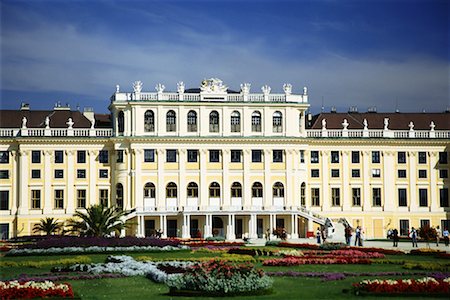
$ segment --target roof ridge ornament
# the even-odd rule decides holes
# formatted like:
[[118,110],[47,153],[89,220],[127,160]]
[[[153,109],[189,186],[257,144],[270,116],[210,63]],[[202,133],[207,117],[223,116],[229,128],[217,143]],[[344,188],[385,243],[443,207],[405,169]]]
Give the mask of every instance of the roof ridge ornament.
[[211,78],[209,79],[204,79],[201,83],[201,84],[200,88],[201,92],[212,93],[226,93],[228,88],[227,86],[223,84],[223,81],[218,78]]

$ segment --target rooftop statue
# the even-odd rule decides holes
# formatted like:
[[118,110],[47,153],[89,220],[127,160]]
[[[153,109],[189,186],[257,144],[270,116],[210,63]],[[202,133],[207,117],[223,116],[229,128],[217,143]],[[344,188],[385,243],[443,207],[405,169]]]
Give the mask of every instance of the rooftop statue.
[[163,84],[159,83],[155,86],[155,88],[157,92],[157,93],[161,93],[165,90],[165,86]]
[[322,130],[325,130],[326,128],[326,119],[324,119],[326,118],[322,119],[321,124],[322,122]]
[[73,122],[72,118],[68,118],[68,121],[65,123],[68,125],[68,129],[73,129],[74,122]]
[[348,121],[346,120],[348,119],[344,119],[342,125],[344,130],[347,130],[349,125]]
[[363,120],[364,130],[367,130],[368,128],[368,124],[367,119],[365,119]]
[[25,117],[23,117],[22,122],[22,128],[25,128],[23,129],[27,128],[27,118]]
[[271,91],[271,87],[267,85],[263,85],[261,89],[264,94],[269,94]]
[[48,129],[50,128],[50,120],[48,116],[45,118],[45,128]]
[[183,81],[179,81],[177,84],[177,92],[181,94],[184,93],[185,89],[185,85]]
[[134,93],[140,93],[142,90],[143,83],[140,81],[136,81],[133,83],[133,87]]
[[389,120],[389,118],[384,118],[384,130],[388,130]]
[[249,83],[244,83],[240,85],[242,93],[247,94],[251,91],[250,90],[251,84]]
[[283,89],[286,95],[288,95],[292,94],[292,85],[288,83],[286,83],[283,85]]
[[227,86],[223,84],[223,81],[217,78],[209,78],[211,79],[206,79],[202,81],[200,88],[202,92],[215,93],[224,93],[226,92],[228,88]]

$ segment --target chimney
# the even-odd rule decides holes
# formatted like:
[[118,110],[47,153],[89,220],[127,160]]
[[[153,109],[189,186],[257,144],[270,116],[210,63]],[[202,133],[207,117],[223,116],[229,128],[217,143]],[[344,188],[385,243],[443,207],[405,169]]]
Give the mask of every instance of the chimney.
[[30,109],[30,107],[28,103],[26,103],[22,102],[21,105],[20,110],[23,111],[29,111]]

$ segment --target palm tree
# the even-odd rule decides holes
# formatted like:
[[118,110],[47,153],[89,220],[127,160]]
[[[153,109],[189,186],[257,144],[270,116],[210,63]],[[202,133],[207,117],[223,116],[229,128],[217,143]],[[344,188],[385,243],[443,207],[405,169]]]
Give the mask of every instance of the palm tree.
[[45,232],[47,236],[48,235],[51,235],[62,229],[63,227],[62,223],[59,222],[53,218],[48,217],[40,220],[40,223],[35,224],[33,228],[33,232],[36,233],[41,232]]
[[107,236],[114,232],[119,232],[126,227],[124,219],[125,212],[114,207],[106,207],[102,205],[91,205],[85,212],[77,211],[74,215],[74,219],[69,220],[68,226],[71,226],[71,232],[76,232],[83,236],[92,236],[96,237]]

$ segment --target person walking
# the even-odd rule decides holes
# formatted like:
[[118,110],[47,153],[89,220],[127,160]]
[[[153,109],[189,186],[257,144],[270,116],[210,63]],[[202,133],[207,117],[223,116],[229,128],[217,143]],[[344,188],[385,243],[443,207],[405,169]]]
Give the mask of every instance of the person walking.
[[317,243],[320,244],[321,242],[321,232],[320,227],[318,227],[316,233]]
[[436,227],[436,246],[439,246],[440,237],[441,235],[441,231],[439,225]]
[[392,232],[393,242],[393,247],[398,247],[398,243],[399,239],[398,231],[395,227]]
[[357,245],[360,246],[361,244],[361,229],[358,225],[355,231],[355,241],[354,245],[357,246]]
[[449,245],[449,232],[447,228],[445,228],[442,234],[444,239],[445,246],[448,247]]
[[412,238],[412,246],[414,247],[418,247],[417,240],[417,232],[415,228],[413,226],[410,233],[410,237]]

